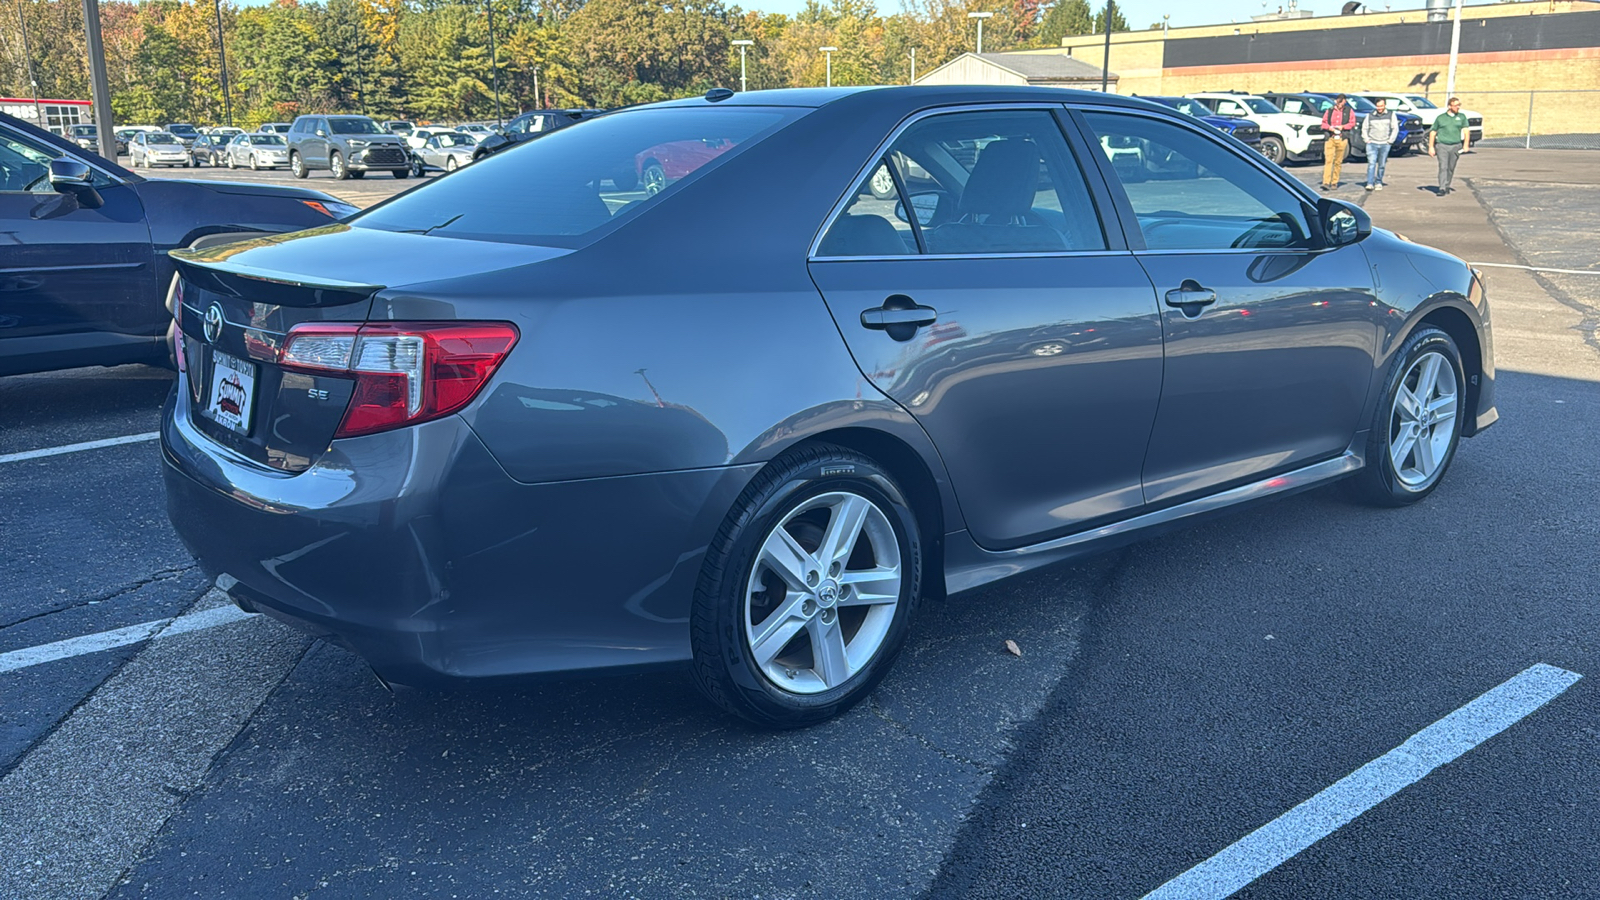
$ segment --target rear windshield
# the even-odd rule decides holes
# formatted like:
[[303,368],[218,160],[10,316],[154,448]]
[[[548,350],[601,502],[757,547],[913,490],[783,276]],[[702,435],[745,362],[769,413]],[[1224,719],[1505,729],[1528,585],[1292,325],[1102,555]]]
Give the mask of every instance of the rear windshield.
[[800,109],[762,107],[647,108],[596,118],[494,155],[423,188],[399,196],[349,221],[356,227],[463,238],[573,248],[586,244],[590,233],[652,204],[660,195],[802,114]]
[[376,122],[363,117],[329,117],[328,121],[331,132],[337,134],[387,134],[388,132],[378,126]]

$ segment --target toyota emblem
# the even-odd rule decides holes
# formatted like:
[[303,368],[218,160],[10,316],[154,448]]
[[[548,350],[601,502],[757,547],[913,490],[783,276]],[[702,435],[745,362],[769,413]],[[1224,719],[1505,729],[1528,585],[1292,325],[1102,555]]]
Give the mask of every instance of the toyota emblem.
[[207,342],[214,344],[220,335],[223,322],[223,315],[220,305],[214,303],[207,311],[204,318],[204,336]]

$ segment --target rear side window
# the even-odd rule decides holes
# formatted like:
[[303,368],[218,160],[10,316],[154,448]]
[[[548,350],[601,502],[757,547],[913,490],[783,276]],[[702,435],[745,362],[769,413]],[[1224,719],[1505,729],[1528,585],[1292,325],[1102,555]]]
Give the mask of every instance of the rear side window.
[[920,239],[921,251],[934,255],[965,255],[1106,250],[1107,242],[1085,181],[1052,113],[1042,110],[951,112],[916,121],[894,142],[886,156],[905,194],[901,195],[887,165],[878,165],[858,189],[852,202],[830,228],[818,248],[819,256],[894,256],[891,237]]
[[605,116],[493,155],[427,187],[398,197],[350,220],[357,227],[452,237],[576,248],[588,242],[588,235],[623,216],[634,214],[677,186],[803,113],[791,108],[727,107],[643,109]]

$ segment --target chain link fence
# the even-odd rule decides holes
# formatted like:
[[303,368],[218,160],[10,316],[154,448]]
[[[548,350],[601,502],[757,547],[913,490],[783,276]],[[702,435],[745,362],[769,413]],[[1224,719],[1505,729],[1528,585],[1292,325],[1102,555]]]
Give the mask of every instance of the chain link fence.
[[[1486,147],[1516,147],[1530,149],[1577,149],[1600,150],[1600,127],[1588,113],[1595,102],[1600,102],[1600,90],[1535,91],[1479,91],[1459,93],[1464,108],[1483,117],[1483,138],[1478,145]],[[1442,107],[1447,98],[1441,95],[1430,98]]]

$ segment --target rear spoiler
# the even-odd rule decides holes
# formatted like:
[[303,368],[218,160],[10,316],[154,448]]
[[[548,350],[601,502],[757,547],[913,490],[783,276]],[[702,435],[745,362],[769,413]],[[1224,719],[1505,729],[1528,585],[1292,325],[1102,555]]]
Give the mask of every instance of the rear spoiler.
[[233,261],[234,257],[246,251],[274,245],[304,237],[311,232],[334,233],[349,230],[347,225],[333,224],[314,230],[260,236],[204,248],[171,250],[167,253],[176,263],[183,278],[201,288],[224,294],[283,306],[310,307],[343,305],[369,299],[387,285],[355,282],[266,268]]

